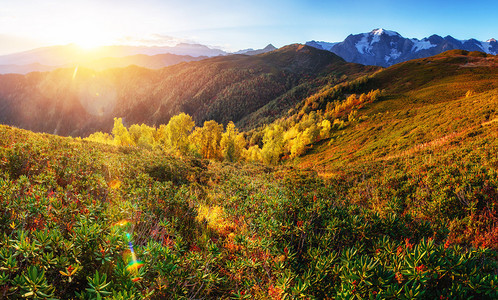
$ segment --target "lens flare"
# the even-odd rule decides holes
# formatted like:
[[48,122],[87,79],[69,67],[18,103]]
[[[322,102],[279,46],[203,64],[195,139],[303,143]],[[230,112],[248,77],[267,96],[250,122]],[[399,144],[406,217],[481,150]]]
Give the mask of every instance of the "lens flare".
[[[132,241],[132,235],[128,232],[126,232],[125,236],[128,242],[128,250],[123,253],[123,259],[128,262],[126,269],[131,273],[133,282],[140,280],[138,273],[139,269],[145,264],[137,259],[133,246]],[[118,226],[119,228],[123,228],[128,229],[131,224],[131,222],[125,219],[114,224],[114,226]]]
[[137,260],[133,247],[131,240],[131,236],[128,232],[126,235],[128,239],[128,244],[131,255],[131,258],[126,268],[129,272],[136,276],[131,280],[135,282],[139,280],[138,273],[139,269],[144,265],[141,261]]
[[78,69],[78,66],[76,66],[73,73],[72,79],[74,80],[76,77]]

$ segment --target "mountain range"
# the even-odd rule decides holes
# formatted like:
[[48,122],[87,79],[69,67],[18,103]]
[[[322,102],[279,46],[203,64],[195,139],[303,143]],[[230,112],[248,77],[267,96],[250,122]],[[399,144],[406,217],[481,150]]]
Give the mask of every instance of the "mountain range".
[[[106,46],[94,49],[85,49],[73,44],[68,45],[39,48],[23,52],[0,56],[0,74],[12,73],[25,74],[35,71],[48,71],[63,68],[79,66],[99,70],[110,68],[117,68],[135,65],[146,68],[157,69],[183,62],[202,60],[209,57],[229,55],[231,53],[218,49],[211,48],[205,45],[182,43],[172,47],[150,47],[128,46]],[[276,48],[271,44],[262,49],[246,49],[235,52],[235,54],[255,55],[275,50]]]
[[307,45],[332,52],[343,58],[347,61],[367,65],[374,65],[386,67],[402,62],[414,59],[432,56],[450,50],[457,49],[469,51],[478,51],[494,55],[498,54],[498,42],[494,39],[490,39],[486,41],[479,41],[475,39],[463,40],[459,40],[449,36],[443,37],[436,35],[421,39],[403,37],[398,32],[382,29],[375,29],[368,33],[352,34],[347,37],[344,41],[336,43],[311,41],[307,42]]
[[[86,50],[74,44],[40,48],[18,53],[0,56],[0,74],[12,73],[25,74],[35,71],[48,71],[63,67],[73,67],[77,66],[100,70],[108,68],[118,68],[133,65],[154,69],[158,69],[182,62],[195,61],[210,57],[235,54],[256,55],[276,50],[272,43],[261,49],[244,49],[232,53],[199,44],[181,43],[175,46],[168,47],[118,46],[106,46],[90,50]],[[348,62],[386,67],[414,59],[428,57],[450,50],[457,49],[469,51],[478,51],[494,55],[498,54],[498,42],[494,39],[479,41],[475,39],[459,40],[449,36],[443,37],[436,35],[421,39],[403,37],[397,32],[380,28],[367,33],[351,34],[343,42],[307,41],[306,45],[322,50],[329,51],[339,56]]]

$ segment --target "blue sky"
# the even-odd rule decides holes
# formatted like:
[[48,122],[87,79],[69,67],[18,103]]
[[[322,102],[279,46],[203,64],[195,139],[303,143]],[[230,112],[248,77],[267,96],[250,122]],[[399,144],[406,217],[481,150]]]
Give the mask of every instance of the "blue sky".
[[230,0],[210,1],[188,0],[144,0],[140,1],[122,0],[89,0],[85,1],[63,0],[2,0],[0,7],[0,55],[48,45],[75,43],[90,46],[121,43],[141,45],[170,45],[179,42],[197,42],[229,50],[263,47],[270,42],[277,47],[292,43],[303,43],[310,40],[341,41],[350,33],[368,32],[378,27],[396,31],[406,37],[422,38],[432,34],[451,35],[458,39],[474,38],[481,40],[498,37],[498,1],[393,1],[389,0],[369,1],[344,1],[258,0],[248,1]]

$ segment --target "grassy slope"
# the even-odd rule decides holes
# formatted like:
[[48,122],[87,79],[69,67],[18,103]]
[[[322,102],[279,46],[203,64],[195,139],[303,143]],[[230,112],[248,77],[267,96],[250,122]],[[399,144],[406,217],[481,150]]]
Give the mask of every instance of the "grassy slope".
[[430,221],[445,220],[455,242],[496,247],[498,239],[497,220],[496,216],[498,200],[498,121],[498,105],[497,56],[481,57],[454,51],[431,58],[416,60],[393,66],[374,75],[367,88],[385,88],[385,95],[382,100],[362,108],[358,113],[366,119],[341,131],[335,132],[331,139],[316,145],[303,157],[295,161],[300,167],[311,168],[338,185],[344,195],[354,202],[380,212],[386,206],[395,205],[400,212],[409,213]]
[[[211,298],[235,298],[280,299],[284,297],[349,298],[356,294],[363,297],[373,293],[382,298],[434,297],[463,295],[490,298],[496,296],[494,252],[443,245],[447,232],[446,226],[421,220],[410,214],[400,214],[396,203],[379,211],[352,204],[339,187],[349,181],[327,184],[314,173],[286,167],[272,168],[263,166],[219,163],[189,158],[179,158],[157,151],[103,145],[0,126],[0,195],[1,207],[0,278],[2,295],[12,300],[36,291],[41,299],[47,295],[63,298],[79,297],[86,299],[109,295],[116,299]],[[137,256],[144,263],[138,272],[127,271],[127,232],[130,236]],[[477,290],[472,284],[481,284]]]
[[[385,95],[382,100],[362,108],[359,113],[367,119],[353,127],[336,134],[328,144],[324,144],[302,160],[304,165],[309,161],[311,165],[318,160],[324,168],[332,168],[357,161],[377,159],[384,159],[389,156],[394,156],[420,148],[423,144],[474,129],[496,117],[498,96],[498,81],[496,81],[498,60],[496,57],[483,58],[460,55],[454,56],[451,52],[436,57],[416,60],[396,65],[375,74],[363,89],[366,91],[377,88],[384,89]],[[466,67],[472,64],[485,63],[481,61],[486,60],[486,67]],[[473,91],[472,96],[466,97],[467,91]]]

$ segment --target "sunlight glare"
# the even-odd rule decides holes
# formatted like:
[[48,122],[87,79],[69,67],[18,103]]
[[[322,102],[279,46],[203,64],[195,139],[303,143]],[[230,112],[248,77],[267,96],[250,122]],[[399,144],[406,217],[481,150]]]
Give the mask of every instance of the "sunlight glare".
[[104,24],[100,24],[96,22],[90,22],[86,19],[82,18],[73,21],[65,30],[64,28],[64,34],[70,42],[74,44],[79,48],[84,51],[94,51],[98,48],[102,46],[107,45],[113,41],[115,35],[109,27]]

